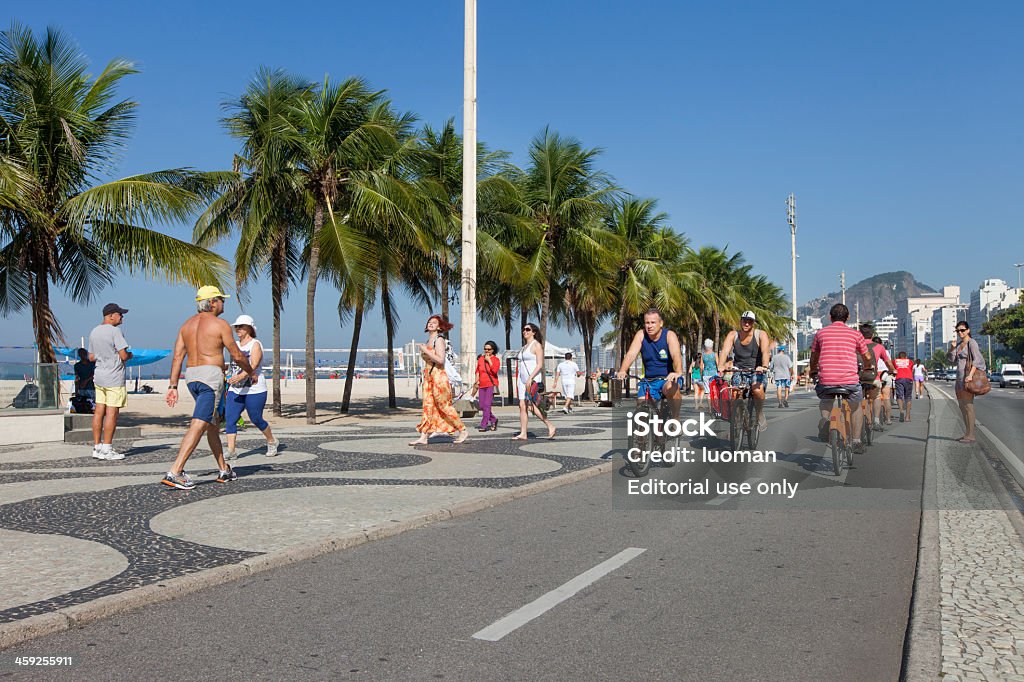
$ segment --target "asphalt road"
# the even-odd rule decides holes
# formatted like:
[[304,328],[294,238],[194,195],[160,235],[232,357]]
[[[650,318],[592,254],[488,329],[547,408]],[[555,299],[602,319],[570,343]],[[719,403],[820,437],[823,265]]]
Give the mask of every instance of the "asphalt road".
[[[0,677],[14,669],[6,663],[15,655],[75,655],[75,668],[34,675],[34,679],[440,679],[863,680],[898,679],[916,561],[927,409],[919,409],[914,423],[895,425],[839,479],[825,474],[824,447],[813,438],[817,417],[806,394],[788,410],[767,410],[772,419],[760,445],[787,456],[774,465],[751,465],[733,478],[772,481],[798,477],[803,490],[791,502],[778,504],[736,497],[653,501],[666,511],[613,509],[611,481],[619,471],[491,509],[269,572],[0,652]],[[548,594],[630,548],[644,550],[573,594]],[[496,641],[481,638],[506,616],[541,598],[535,618],[524,616]],[[667,472],[682,475],[682,464]]]
[[[990,455],[1000,457],[1015,476],[1019,484],[1024,486],[1024,388],[1001,388],[994,386],[990,393],[975,400],[976,416],[982,441]],[[954,395],[953,382],[936,382],[935,386],[946,392],[950,397]]]

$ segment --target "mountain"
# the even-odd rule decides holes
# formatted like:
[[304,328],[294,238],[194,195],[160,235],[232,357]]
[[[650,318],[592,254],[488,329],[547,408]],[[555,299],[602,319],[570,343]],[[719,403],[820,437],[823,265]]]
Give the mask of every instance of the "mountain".
[[[851,312],[851,320],[856,317],[859,303],[859,317],[860,321],[877,320],[896,307],[897,300],[926,293],[935,293],[934,289],[917,281],[911,273],[906,271],[899,271],[876,275],[849,286],[846,291],[846,303]],[[830,307],[834,304],[842,301],[841,291],[836,291],[809,301],[798,308],[798,319],[803,319],[808,316],[827,318]]]

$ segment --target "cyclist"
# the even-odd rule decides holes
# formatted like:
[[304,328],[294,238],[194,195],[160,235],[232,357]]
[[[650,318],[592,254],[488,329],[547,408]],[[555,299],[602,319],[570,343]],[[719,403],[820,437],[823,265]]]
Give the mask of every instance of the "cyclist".
[[[719,355],[719,367],[727,367],[728,357],[733,354],[732,366],[734,370],[740,370],[733,373],[731,383],[732,387],[740,387],[749,383],[757,412],[758,428],[763,431],[767,425],[763,412],[765,397],[765,374],[770,358],[770,340],[766,334],[755,328],[756,318],[754,312],[747,310],[741,316],[739,330],[730,331],[726,337]],[[738,402],[740,398],[739,392],[734,392],[732,409],[739,409]],[[744,373],[754,372],[753,376]]]
[[[886,360],[887,369],[880,368],[879,378],[882,384],[880,398],[876,403],[874,416],[877,430],[881,430],[880,428],[882,423],[881,416],[884,412],[884,422],[887,426],[892,424],[892,396],[894,389],[894,381],[896,370],[888,353],[885,351],[884,356]],[[883,344],[883,351],[884,345],[880,337],[876,336],[871,339],[877,344]]]
[[882,403],[879,399],[883,386],[883,375],[887,368],[890,373],[895,374],[895,368],[879,337],[874,336],[874,329],[870,323],[864,323],[858,328],[876,362],[867,364],[875,368],[875,378],[871,384],[861,382],[868,410],[873,422],[873,429],[880,432],[884,431],[878,416],[880,412]]
[[615,376],[624,380],[628,369],[639,355],[642,359],[645,379],[648,383],[651,399],[657,402],[663,397],[668,400],[673,418],[678,418],[681,404],[681,389],[683,365],[680,344],[677,336],[673,331],[664,329],[664,322],[659,310],[651,307],[644,315],[644,328],[636,333]]
[[866,450],[861,438],[863,423],[861,411],[862,394],[858,370],[858,355],[866,365],[872,364],[873,359],[862,334],[846,325],[850,310],[842,303],[837,303],[829,310],[832,324],[816,332],[812,345],[809,369],[811,376],[818,375],[819,382],[814,389],[820,400],[819,405],[821,416],[818,431],[819,440],[828,442],[830,421],[833,398],[830,394],[830,389],[841,388],[849,391],[848,403],[852,411],[852,436],[853,452],[858,455]]

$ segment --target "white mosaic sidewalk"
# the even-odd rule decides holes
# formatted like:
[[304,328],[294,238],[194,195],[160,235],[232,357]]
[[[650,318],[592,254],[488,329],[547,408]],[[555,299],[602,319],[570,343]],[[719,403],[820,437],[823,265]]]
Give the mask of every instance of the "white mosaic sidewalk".
[[933,467],[937,515],[940,646],[940,677],[944,680],[1024,680],[1024,544],[993,489],[985,470],[989,466],[976,446],[966,446],[955,441],[963,432],[956,402],[933,391],[928,467]]

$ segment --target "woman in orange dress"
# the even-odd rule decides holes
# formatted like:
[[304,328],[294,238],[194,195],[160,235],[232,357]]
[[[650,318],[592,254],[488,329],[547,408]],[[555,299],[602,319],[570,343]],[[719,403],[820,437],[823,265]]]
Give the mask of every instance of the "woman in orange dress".
[[451,385],[445,370],[446,339],[442,334],[454,327],[439,315],[434,315],[427,319],[425,331],[429,333],[427,342],[420,345],[421,355],[425,363],[423,378],[423,396],[422,419],[416,428],[420,435],[419,439],[410,442],[409,446],[427,444],[430,435],[435,433],[448,434],[459,433],[454,443],[463,443],[468,437],[468,431],[453,407]]

